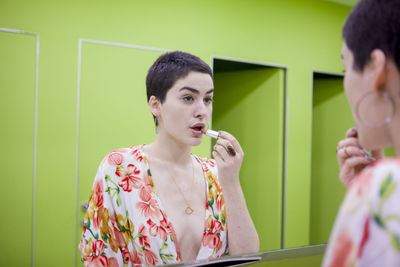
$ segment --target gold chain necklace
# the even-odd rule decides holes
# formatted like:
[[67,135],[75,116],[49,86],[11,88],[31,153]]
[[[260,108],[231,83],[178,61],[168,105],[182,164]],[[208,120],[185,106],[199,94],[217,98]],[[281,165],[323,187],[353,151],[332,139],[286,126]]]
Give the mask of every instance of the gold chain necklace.
[[182,196],[187,206],[185,210],[185,213],[188,215],[192,214],[194,211],[190,204],[190,203],[192,200],[192,190],[195,177],[194,176],[194,169],[193,160],[191,156],[192,174],[192,180],[190,192],[190,202],[188,201],[183,193],[183,192],[179,186],[176,182],[173,176],[170,171],[169,167],[167,167],[169,174],[175,184]]

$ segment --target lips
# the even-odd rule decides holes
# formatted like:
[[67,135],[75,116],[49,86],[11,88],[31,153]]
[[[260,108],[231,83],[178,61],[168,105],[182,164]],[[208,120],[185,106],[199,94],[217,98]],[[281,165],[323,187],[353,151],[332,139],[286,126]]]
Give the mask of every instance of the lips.
[[191,124],[190,128],[194,134],[202,134],[205,130],[205,124],[203,123],[196,123],[192,125]]

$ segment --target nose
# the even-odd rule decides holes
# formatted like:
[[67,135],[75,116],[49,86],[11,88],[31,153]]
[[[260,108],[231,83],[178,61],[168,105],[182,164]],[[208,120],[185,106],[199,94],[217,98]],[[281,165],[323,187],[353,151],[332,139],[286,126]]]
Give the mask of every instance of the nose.
[[208,108],[204,102],[203,101],[199,101],[199,102],[196,106],[195,114],[194,114],[196,118],[205,118],[207,115]]

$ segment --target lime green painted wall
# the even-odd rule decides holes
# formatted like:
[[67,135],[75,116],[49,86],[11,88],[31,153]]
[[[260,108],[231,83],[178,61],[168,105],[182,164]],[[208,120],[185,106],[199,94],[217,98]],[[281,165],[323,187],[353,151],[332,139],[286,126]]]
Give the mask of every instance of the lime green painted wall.
[[[340,61],[341,25],[351,8],[333,3],[314,0],[259,0],[245,1],[233,0],[210,1],[159,0],[139,1],[90,1],[2,0],[0,4],[0,27],[36,32],[40,34],[40,44],[37,169],[35,219],[34,264],[38,266],[53,266],[55,262],[71,267],[74,263],[76,218],[75,213],[76,199],[76,135],[78,67],[78,44],[80,38],[93,39],[169,49],[177,49],[192,52],[211,64],[211,56],[229,57],[253,61],[279,64],[287,66],[287,168],[285,246],[291,247],[309,244],[311,153],[312,81],[310,77],[312,70],[338,72],[342,69]],[[196,153],[207,154],[208,147],[206,142]],[[9,116],[2,119],[3,125],[16,117]],[[144,143],[149,141],[132,139],[131,144]],[[93,177],[96,169],[86,171]],[[150,136],[154,133],[153,129],[146,128]],[[90,133],[83,128],[83,138]],[[94,104],[85,104],[82,111]],[[0,46],[2,50],[6,47],[2,42]],[[11,208],[6,208],[6,212],[11,212]]]
[[[95,172],[100,162],[108,152],[117,149],[136,145],[140,142],[144,144],[149,143],[155,138],[155,129],[152,116],[148,109],[144,78],[148,68],[151,64],[162,52],[148,51],[83,42],[80,77],[80,91],[79,98],[80,102],[79,123],[78,174],[77,201],[80,208],[83,202],[88,202],[89,195],[93,182]],[[79,241],[82,233],[80,225],[85,213],[79,208],[77,222],[78,227],[76,236]]]
[[[311,168],[310,235],[310,244],[314,245],[328,242],[330,233],[338,210],[345,194],[345,188],[338,178],[339,176],[339,168],[336,157],[335,149],[339,141],[343,139],[347,130],[355,126],[354,120],[352,116],[352,112],[348,104],[343,87],[343,78],[338,75],[322,74],[315,74],[313,81],[313,99],[312,122],[312,155]],[[394,156],[393,148],[385,149],[385,156]]]
[[[1,154],[0,158],[1,164],[2,187],[0,198],[2,205],[2,214],[0,234],[4,242],[1,246],[2,254],[0,266],[28,266],[31,260],[32,224],[32,214],[33,210],[32,199],[33,190],[34,132],[35,118],[34,114],[35,106],[35,68],[36,40],[35,36],[0,32],[0,42],[2,49],[0,49],[0,117],[1,127],[0,136]],[[10,258],[6,255],[16,255]]]
[[283,155],[284,79],[284,70],[279,68],[264,68],[260,69],[219,72],[214,71],[215,91],[214,98],[215,107],[213,111],[213,129],[222,129],[232,133],[239,141],[244,151],[245,155],[240,173],[240,179],[250,213],[252,217],[260,239],[260,251],[280,249],[282,244],[282,189],[283,181],[282,177]]
[[343,78],[327,75],[322,78],[314,78],[313,87],[312,144],[311,206],[310,229],[310,244],[316,244],[327,243],[329,236],[336,214],[345,194],[345,189],[338,178],[339,174],[339,168],[336,162],[336,155],[335,151],[339,140],[343,139],[346,131],[354,125],[350,107],[347,104],[347,100],[343,88]]

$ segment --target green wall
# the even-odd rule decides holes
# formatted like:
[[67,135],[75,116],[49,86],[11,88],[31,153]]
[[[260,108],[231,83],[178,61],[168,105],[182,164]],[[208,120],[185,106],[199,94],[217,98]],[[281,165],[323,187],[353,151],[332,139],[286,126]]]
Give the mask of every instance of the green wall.
[[[260,251],[282,249],[282,189],[283,181],[282,177],[283,157],[284,88],[285,74],[282,68],[261,67],[257,65],[245,64],[254,69],[243,69],[227,71],[219,71],[219,64],[214,64],[214,82],[215,86],[213,118],[212,123],[214,129],[223,129],[233,134],[237,139],[245,151],[245,155],[240,172],[240,179],[247,203],[260,239]],[[226,65],[230,61],[225,61]]]
[[[3,256],[0,262],[1,266],[27,266],[31,261],[31,256],[33,207],[32,203],[33,193],[33,183],[35,124],[35,69],[36,41],[34,36],[28,35],[22,35],[12,36],[8,34],[0,33],[0,43],[2,48],[0,52],[0,88],[0,119],[2,127],[1,134],[1,157],[2,192],[0,196],[0,200],[2,204],[3,213],[1,221],[0,234],[5,242],[1,246]],[[13,255],[17,256],[16,251],[23,251],[24,257],[8,257],[5,255]]]
[[330,232],[340,204],[344,198],[345,188],[338,178],[339,176],[339,169],[338,164],[331,164],[336,162],[336,147],[339,140],[343,139],[347,130],[355,125],[343,88],[343,80],[342,76],[325,74],[314,73],[313,78],[313,98],[312,131],[311,200],[310,233],[310,244],[319,244],[328,242]]
[[[274,199],[282,195],[283,239],[279,241],[283,247],[305,246],[310,243],[311,154],[313,70],[339,73],[342,69],[340,59],[341,27],[351,8],[320,0],[185,1],[181,0],[117,1],[55,1],[1,0],[0,5],[0,28],[16,29],[37,33],[40,37],[36,171],[36,180],[33,184],[34,142],[34,85],[35,36],[0,32],[2,78],[16,76],[15,80],[1,79],[3,109],[1,123],[7,130],[0,133],[1,144],[18,163],[4,155],[1,170],[8,177],[19,180],[22,186],[3,177],[8,193],[1,200],[16,203],[4,208],[4,213],[12,214],[20,238],[27,240],[31,237],[32,213],[34,208],[34,224],[33,257],[35,266],[75,265],[76,233],[82,213],[77,210],[88,191],[99,161],[111,148],[149,142],[154,134],[150,116],[143,101],[144,72],[158,52],[113,47],[111,52],[109,46],[83,42],[80,51],[78,42],[82,38],[173,50],[177,49],[194,53],[211,64],[213,56],[225,57],[285,66],[286,112],[284,150],[284,169],[278,170],[275,182],[286,180]],[[22,266],[31,261],[30,241],[17,243]],[[2,220],[6,241],[2,246],[3,252],[10,248],[15,236],[9,234],[10,221]],[[203,156],[209,155],[210,140],[206,140],[195,152]],[[78,83],[81,89],[79,130],[77,122]],[[249,200],[249,210],[259,217],[259,205]],[[140,123],[141,134],[127,136],[137,128],[135,123]],[[81,51],[82,66],[78,69],[78,52]],[[116,115],[121,114],[116,125],[110,110]],[[127,99],[138,105],[139,115]],[[35,196],[34,207],[31,200],[33,192]],[[23,53],[17,50],[20,42]],[[0,265],[8,265],[3,258]],[[120,131],[111,131],[115,126]],[[13,107],[19,112],[11,112]],[[11,167],[19,170],[12,172]]]

